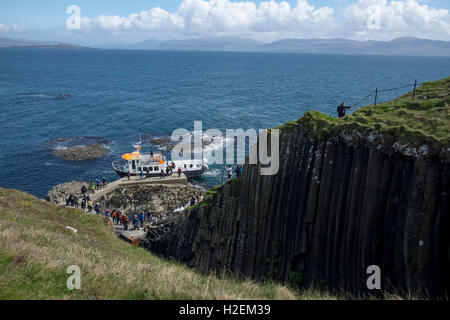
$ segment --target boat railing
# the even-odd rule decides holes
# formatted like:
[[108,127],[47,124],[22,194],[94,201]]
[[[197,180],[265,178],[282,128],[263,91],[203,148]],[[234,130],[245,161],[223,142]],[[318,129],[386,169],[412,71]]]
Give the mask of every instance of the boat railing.
[[122,160],[116,160],[118,161],[113,161],[112,164],[113,169],[120,171],[126,171],[127,169],[127,162]]

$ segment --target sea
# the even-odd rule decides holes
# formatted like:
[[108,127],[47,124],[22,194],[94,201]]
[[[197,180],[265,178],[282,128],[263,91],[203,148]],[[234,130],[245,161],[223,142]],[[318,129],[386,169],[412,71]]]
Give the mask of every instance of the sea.
[[[153,137],[167,138],[177,129],[194,130],[194,121],[202,121],[202,129],[218,129],[225,134],[226,129],[250,129],[271,128],[299,118],[308,110],[317,110],[336,117],[336,107],[343,101],[351,106],[375,90],[396,89],[389,91],[380,91],[377,102],[387,101],[411,90],[415,80],[419,83],[450,76],[450,57],[369,56],[275,53],[169,51],[111,50],[88,50],[12,48],[0,50],[0,187],[18,189],[43,198],[54,185],[71,180],[93,180],[104,177],[109,181],[119,178],[112,169],[111,162],[120,159],[121,154],[132,151],[134,143],[141,141],[143,152],[155,151],[165,147],[151,143]],[[89,137],[105,139],[109,153],[101,159],[81,162],[65,161],[54,156],[53,150],[91,141]],[[222,182],[223,165],[212,164],[209,171],[193,182],[207,187]],[[372,96],[360,104],[373,104]]]

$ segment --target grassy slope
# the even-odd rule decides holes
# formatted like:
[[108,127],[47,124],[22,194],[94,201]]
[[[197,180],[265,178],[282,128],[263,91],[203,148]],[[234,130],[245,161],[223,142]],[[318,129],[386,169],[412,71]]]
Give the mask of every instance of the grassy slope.
[[[219,279],[213,275],[202,275],[180,264],[164,260],[141,248],[137,248],[117,238],[110,229],[105,218],[85,214],[77,209],[61,208],[45,202],[25,193],[0,188],[0,299],[289,299],[302,298],[285,287],[274,283],[260,284],[250,281],[239,281],[231,277]],[[70,291],[66,288],[67,275],[65,270],[71,264],[80,266],[82,275],[81,289]],[[320,293],[309,292],[305,298],[321,298]],[[77,229],[78,233],[67,230],[65,226],[71,226]]]
[[398,98],[388,102],[362,107],[352,114],[342,118],[331,117],[316,111],[309,111],[301,118],[296,121],[289,122],[278,128],[288,129],[300,123],[308,128],[313,136],[319,137],[340,132],[346,129],[357,129],[361,131],[376,129],[383,133],[395,136],[400,143],[409,143],[416,147],[426,143],[435,148],[447,148],[450,144],[450,77],[438,81],[426,82],[417,88],[415,101],[412,100],[412,92],[407,93]]

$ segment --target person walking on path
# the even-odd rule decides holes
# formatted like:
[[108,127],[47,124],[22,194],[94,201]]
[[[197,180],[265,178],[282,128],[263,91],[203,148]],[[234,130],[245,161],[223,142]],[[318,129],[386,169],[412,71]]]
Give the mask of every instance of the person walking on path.
[[124,230],[127,231],[128,229],[129,218],[128,217],[125,213],[123,216],[123,220]]
[[100,213],[100,208],[99,203],[96,203],[95,207],[95,211],[98,216]]
[[91,212],[93,208],[93,204],[92,200],[89,200],[88,203],[88,212]]
[[139,217],[139,221],[142,228],[143,227],[145,218],[145,213],[146,212],[142,211]]
[[139,220],[137,214],[135,214],[134,217],[133,222],[134,230],[138,230]]
[[130,180],[130,176],[131,176],[130,170],[128,170],[127,174],[128,180]]
[[121,211],[119,211],[117,215],[117,224],[122,225],[123,223],[123,217]]
[[177,171],[178,175],[179,178],[181,175],[182,170],[181,167],[178,167]]
[[344,102],[342,102],[337,108],[338,117],[341,118],[345,116],[345,112],[347,112],[344,110],[351,108],[351,106],[346,106]]
[[141,168],[140,173],[140,180],[144,179],[143,178],[143,171]]

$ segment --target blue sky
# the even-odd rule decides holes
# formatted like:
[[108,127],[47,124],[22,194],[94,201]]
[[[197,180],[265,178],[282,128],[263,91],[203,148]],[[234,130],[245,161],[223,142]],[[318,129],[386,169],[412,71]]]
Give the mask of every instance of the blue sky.
[[[340,37],[356,39],[366,39],[387,40],[400,36],[415,36],[434,39],[450,40],[450,0],[309,0],[249,0],[245,2],[236,0],[80,0],[0,0],[0,36],[19,38],[58,40],[73,40],[80,43],[115,42],[133,42],[151,38],[164,39],[227,36],[251,38],[262,41],[270,41],[282,38],[327,38]],[[67,14],[65,9],[70,5],[80,6],[83,21],[81,30],[68,31],[66,27]],[[370,29],[367,22],[370,17],[369,7],[379,8],[379,27]]]

